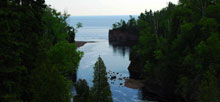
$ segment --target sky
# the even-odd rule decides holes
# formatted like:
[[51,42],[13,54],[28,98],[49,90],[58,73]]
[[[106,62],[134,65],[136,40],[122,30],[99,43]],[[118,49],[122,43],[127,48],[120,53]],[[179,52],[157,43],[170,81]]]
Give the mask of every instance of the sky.
[[72,16],[95,16],[114,15],[138,15],[146,10],[148,10],[152,9],[153,11],[162,9],[168,5],[168,2],[173,2],[171,3],[177,4],[178,2],[178,0],[45,0],[46,4],[51,5],[52,8],[54,8],[60,12],[66,12]]

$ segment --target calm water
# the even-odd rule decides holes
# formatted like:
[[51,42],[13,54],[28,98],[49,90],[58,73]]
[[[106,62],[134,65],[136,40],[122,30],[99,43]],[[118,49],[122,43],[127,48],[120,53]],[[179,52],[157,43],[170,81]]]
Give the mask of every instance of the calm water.
[[79,29],[76,35],[76,41],[98,41],[95,43],[88,43],[80,48],[79,49],[79,50],[84,52],[84,55],[80,62],[79,69],[77,74],[77,78],[80,79],[84,79],[88,81],[89,86],[92,86],[93,74],[93,67],[99,55],[101,56],[107,68],[107,72],[112,72],[119,73],[115,75],[117,75],[117,80],[113,81],[109,79],[109,83],[111,87],[112,95],[114,102],[144,102],[144,100],[139,100],[141,99],[141,95],[139,90],[137,89],[131,89],[124,86],[125,81],[123,80],[118,80],[118,78],[129,77],[128,67],[130,63],[129,58],[129,48],[123,47],[125,48],[115,48],[108,44],[108,30],[111,29],[112,24],[116,22],[120,21],[120,19],[128,20],[130,16],[98,16],[100,17],[95,16],[85,17],[80,16],[78,17],[70,17],[68,20],[69,24],[73,26],[78,22],[84,23],[83,24],[83,28]]
[[[108,40],[108,30],[112,28],[112,24],[113,24],[120,21],[122,19],[126,21],[131,17],[127,16],[72,16],[67,20],[71,26],[75,26],[78,22],[81,22],[83,25],[83,27],[79,29],[76,35],[75,41],[93,41]],[[136,16],[132,16],[136,18],[138,17]]]

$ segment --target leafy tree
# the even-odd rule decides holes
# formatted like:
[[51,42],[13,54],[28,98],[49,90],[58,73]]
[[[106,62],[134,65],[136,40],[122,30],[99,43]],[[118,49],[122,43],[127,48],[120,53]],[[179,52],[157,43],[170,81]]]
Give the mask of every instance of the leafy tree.
[[[75,32],[72,27],[68,26],[66,22],[68,15],[59,13],[56,10],[52,9],[45,4],[44,0],[1,0],[0,15],[1,16],[0,21],[0,53],[1,57],[0,62],[0,100],[4,102],[37,102],[41,101],[46,102],[69,101],[71,96],[70,91],[72,74],[77,71],[78,64],[81,57],[82,56],[81,52],[77,51],[76,46],[74,43],[74,39]],[[68,42],[70,35],[74,38],[72,40]],[[55,58],[66,58],[60,61]],[[63,64],[62,66],[59,64]]]
[[82,54],[80,54],[82,53],[76,50],[76,46],[75,44],[71,44],[67,42],[60,42],[58,43],[52,47],[51,48],[48,52],[48,57],[49,55],[50,62],[53,66],[51,67],[56,68],[57,68],[57,69],[62,75],[67,77],[74,74],[72,73],[75,72],[76,72],[79,64],[79,60],[80,60]]

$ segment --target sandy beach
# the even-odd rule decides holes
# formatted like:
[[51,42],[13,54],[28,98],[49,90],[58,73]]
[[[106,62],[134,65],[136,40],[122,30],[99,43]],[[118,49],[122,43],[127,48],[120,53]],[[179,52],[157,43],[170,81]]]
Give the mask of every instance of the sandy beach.
[[77,48],[84,46],[86,43],[95,43],[95,41],[76,41],[76,44]]

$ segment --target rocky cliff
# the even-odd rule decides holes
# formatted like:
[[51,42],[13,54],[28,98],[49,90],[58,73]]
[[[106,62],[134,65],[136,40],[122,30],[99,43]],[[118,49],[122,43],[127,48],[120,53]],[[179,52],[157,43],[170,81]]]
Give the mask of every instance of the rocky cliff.
[[133,79],[143,79],[144,77],[144,66],[145,62],[139,57],[137,55],[138,52],[137,52],[133,50],[131,50],[130,55],[130,60],[131,62],[128,68],[130,74],[130,78]]
[[109,30],[109,40],[110,44],[120,46],[131,46],[137,43],[138,41],[138,34],[134,32],[124,31],[123,31],[116,29],[112,29],[114,30]]

